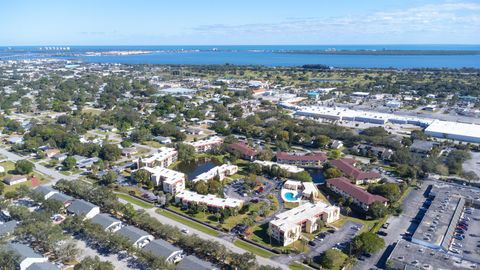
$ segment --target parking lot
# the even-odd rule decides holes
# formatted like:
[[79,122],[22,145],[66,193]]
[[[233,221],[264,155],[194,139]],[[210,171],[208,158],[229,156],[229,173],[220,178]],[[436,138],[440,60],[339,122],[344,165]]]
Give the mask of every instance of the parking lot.
[[473,261],[480,261],[480,218],[477,217],[480,210],[476,209],[472,209],[466,208],[461,218],[459,223],[457,225],[455,233],[449,249],[450,252],[464,257]]

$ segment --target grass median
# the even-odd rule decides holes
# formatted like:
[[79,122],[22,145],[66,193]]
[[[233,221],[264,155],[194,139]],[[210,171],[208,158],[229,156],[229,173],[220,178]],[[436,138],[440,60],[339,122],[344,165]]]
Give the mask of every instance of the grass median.
[[266,258],[270,258],[276,254],[248,243],[244,241],[239,240],[235,240],[234,243],[234,245],[247,251],[259,256]]
[[154,207],[154,205],[146,202],[142,200],[138,199],[126,194],[120,193],[116,193],[116,196],[130,203],[134,204],[143,208],[145,208],[149,209]]
[[297,262],[293,262],[293,263],[289,265],[289,268],[292,270],[311,270],[312,268],[307,267],[302,264]]
[[181,223],[187,226],[197,230],[215,237],[219,236],[219,232],[215,230],[203,225],[199,223],[183,217],[179,215],[173,213],[162,209],[158,209],[155,211],[159,214],[176,221]]

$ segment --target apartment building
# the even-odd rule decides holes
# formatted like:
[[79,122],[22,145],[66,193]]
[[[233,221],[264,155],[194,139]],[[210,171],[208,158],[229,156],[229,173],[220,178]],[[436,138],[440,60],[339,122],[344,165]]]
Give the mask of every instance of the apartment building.
[[269,226],[272,231],[272,237],[284,246],[289,245],[296,241],[300,238],[302,231],[309,233],[315,232],[318,228],[318,220],[321,220],[326,223],[330,223],[339,219],[340,215],[340,208],[336,206],[332,206],[321,202],[315,203],[306,202],[300,206],[276,215],[274,219],[270,221]]
[[150,174],[150,179],[154,184],[156,186],[162,186],[164,192],[166,192],[174,194],[185,189],[185,180],[186,176],[182,173],[177,171],[168,169],[160,166],[152,167],[143,167],[142,169],[146,171]]
[[339,170],[347,177],[357,185],[361,184],[376,183],[381,179],[381,175],[379,173],[371,171],[365,172],[355,166],[357,162],[353,159],[349,158],[343,158],[345,159],[334,160],[330,161],[330,164],[335,167]]
[[209,209],[214,210],[229,208],[235,208],[239,209],[243,206],[244,202],[243,200],[230,198],[221,198],[211,194],[206,195],[198,194],[198,193],[186,190],[183,190],[175,195],[175,200],[178,204],[180,202],[185,205],[194,204],[200,204],[207,205]]
[[307,154],[297,154],[282,152],[277,152],[276,157],[278,163],[298,166],[305,167],[318,167],[322,165],[327,159],[327,155],[325,153],[317,152],[319,153]]
[[200,140],[192,142],[187,142],[187,144],[191,145],[195,148],[196,152],[201,153],[208,152],[220,146],[224,142],[223,138],[216,136],[214,136],[207,139]]
[[353,202],[360,207],[365,211],[368,211],[370,205],[376,202],[380,202],[386,206],[388,201],[387,199],[381,196],[372,194],[354,184],[352,184],[350,180],[344,177],[338,177],[340,178],[327,179],[327,187],[331,189],[334,192],[346,198],[352,198]]
[[137,168],[148,167],[152,168],[157,166],[162,167],[167,167],[176,162],[178,157],[178,153],[174,148],[170,148],[164,147],[165,148],[160,148],[157,152],[148,157],[140,157],[137,161]]
[[238,166],[234,165],[222,164],[224,165],[214,167],[208,171],[203,173],[199,175],[194,179],[192,180],[193,182],[204,181],[206,182],[217,177],[221,182],[226,176],[230,176],[238,172]]

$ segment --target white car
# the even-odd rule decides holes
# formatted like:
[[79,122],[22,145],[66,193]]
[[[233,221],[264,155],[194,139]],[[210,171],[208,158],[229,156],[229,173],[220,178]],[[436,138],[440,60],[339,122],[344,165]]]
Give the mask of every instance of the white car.
[[189,230],[185,228],[183,228],[182,227],[181,232],[185,234],[189,234]]

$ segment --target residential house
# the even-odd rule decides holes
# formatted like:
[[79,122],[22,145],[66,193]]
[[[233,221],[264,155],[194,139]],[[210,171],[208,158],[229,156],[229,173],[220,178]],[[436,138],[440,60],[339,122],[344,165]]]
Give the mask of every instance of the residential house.
[[3,180],[4,183],[11,186],[12,185],[14,185],[26,182],[28,181],[28,179],[26,175],[12,175],[5,177]]
[[48,200],[52,200],[60,202],[65,206],[63,207],[68,207],[75,199],[72,197],[62,193],[55,193],[49,197]]
[[43,196],[44,200],[46,200],[52,196],[56,193],[58,193],[59,192],[50,186],[44,185],[40,186],[39,186],[33,190]]
[[91,219],[91,223],[100,225],[106,232],[115,232],[121,229],[122,225],[121,221],[113,217],[108,214],[102,213],[96,215]]
[[321,220],[325,223],[330,223],[340,219],[340,208],[336,206],[332,206],[321,202],[314,203],[306,202],[295,208],[276,215],[269,223],[269,227],[272,231],[272,237],[284,246],[289,245],[296,241],[300,238],[303,231],[307,233],[312,233],[318,229],[318,221]]
[[165,261],[173,264],[178,262],[182,260],[183,258],[183,250],[174,246],[168,242],[164,240],[160,239],[157,239],[150,242],[144,247],[143,246],[143,250],[151,253],[152,255],[160,257],[165,259]]
[[158,142],[162,144],[170,144],[172,143],[172,139],[169,137],[160,136],[157,136],[153,137],[153,140]]
[[17,264],[18,262],[17,268],[20,270],[27,270],[32,264],[37,263],[41,263],[48,262],[48,258],[47,258],[36,253],[33,249],[26,245],[17,243],[10,243],[5,247],[9,250],[10,250],[18,256]]
[[6,237],[12,234],[16,228],[18,224],[19,223],[15,220],[11,220],[2,224],[0,224],[0,238]]
[[361,208],[365,211],[368,211],[370,205],[376,202],[383,203],[386,207],[388,200],[381,196],[372,194],[365,190],[351,183],[350,180],[344,177],[340,177],[338,178],[328,179],[326,184],[329,189],[345,198],[351,198],[354,204],[355,204]]
[[356,163],[355,159],[347,158],[336,160],[330,160],[330,164],[335,167],[342,172],[345,176],[349,178],[356,184],[361,184],[374,183],[378,182],[381,178],[381,174],[372,171],[368,172],[365,172],[355,167]]
[[353,147],[353,151],[360,155],[368,157],[375,157],[381,160],[390,160],[393,155],[393,150],[385,148],[386,147],[380,147],[364,144],[360,144]]
[[60,162],[61,162],[67,158],[69,156],[66,154],[56,154],[58,155],[54,155],[52,158],[59,161]]
[[427,157],[433,149],[434,147],[438,145],[438,144],[439,143],[435,142],[420,140],[415,140],[410,147],[411,152],[418,154],[424,157]]
[[41,263],[35,263],[28,267],[27,270],[60,270],[60,268],[54,264],[49,262],[45,262]]
[[45,155],[47,158],[51,158],[55,156],[56,155],[60,154],[60,150],[55,148],[51,148],[53,149],[48,149],[44,151]]
[[85,219],[90,219],[94,217],[96,215],[100,213],[100,208],[97,206],[87,201],[80,199],[76,199],[67,207],[67,211],[72,214],[77,215],[81,215],[85,217]]
[[138,248],[142,248],[147,245],[150,241],[154,240],[154,237],[148,233],[144,231],[133,226],[126,226],[119,229],[116,233],[127,238],[128,242],[132,244],[134,246]]
[[338,140],[333,140],[330,145],[330,148],[333,149],[339,149],[343,147],[344,145],[342,141]]
[[176,268],[180,270],[217,270],[220,268],[217,268],[213,265],[210,263],[200,259],[197,257],[192,255],[188,255],[190,256],[187,256],[181,261],[176,265]]

